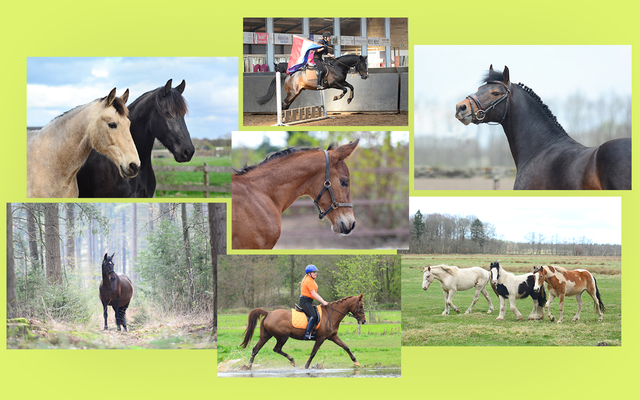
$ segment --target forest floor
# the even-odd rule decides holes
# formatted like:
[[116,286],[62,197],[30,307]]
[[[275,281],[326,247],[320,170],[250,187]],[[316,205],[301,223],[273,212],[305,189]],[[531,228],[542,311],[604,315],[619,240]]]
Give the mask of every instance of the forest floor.
[[212,333],[211,317],[158,315],[143,320],[137,319],[133,316],[128,322],[128,331],[117,331],[113,314],[110,309],[109,318],[109,327],[106,331],[102,329],[104,322],[101,315],[94,315],[89,322],[82,324],[50,320],[26,319],[9,320],[7,327],[7,349],[198,349],[207,349],[216,348],[216,337]]

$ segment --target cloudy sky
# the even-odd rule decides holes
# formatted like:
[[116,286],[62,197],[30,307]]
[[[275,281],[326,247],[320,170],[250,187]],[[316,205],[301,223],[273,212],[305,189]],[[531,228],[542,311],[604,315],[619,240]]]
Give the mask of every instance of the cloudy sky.
[[107,95],[115,86],[119,97],[127,87],[130,91],[129,104],[143,93],[165,85],[168,79],[173,79],[173,87],[177,86],[184,78],[186,82],[186,88],[183,94],[189,105],[189,114],[184,118],[193,138],[216,138],[229,135],[238,128],[238,59],[233,57],[187,58],[27,58],[27,126],[34,127],[45,125],[57,116],[68,110]]
[[526,234],[530,232],[543,233],[549,241],[555,234],[561,239],[579,238],[584,236],[595,243],[606,244],[621,244],[621,201],[619,197],[410,197],[410,215],[413,216],[419,209],[423,215],[434,213],[456,215],[464,217],[474,215],[483,222],[488,222],[495,226],[497,235],[511,241],[523,241]]
[[[448,135],[467,135],[474,137],[479,127],[473,125],[465,126],[454,119],[455,105],[468,95],[476,92],[491,64],[498,70],[503,70],[505,65],[509,67],[511,82],[516,83],[521,82],[534,90],[549,107],[568,132],[572,132],[567,116],[562,115],[562,104],[578,92],[582,99],[595,101],[603,97],[620,96],[631,96],[631,46],[414,46],[415,116],[415,135],[431,135],[435,132]],[[449,124],[434,123],[445,119]],[[492,127],[501,131],[502,127]],[[423,107],[419,105],[429,103]]]

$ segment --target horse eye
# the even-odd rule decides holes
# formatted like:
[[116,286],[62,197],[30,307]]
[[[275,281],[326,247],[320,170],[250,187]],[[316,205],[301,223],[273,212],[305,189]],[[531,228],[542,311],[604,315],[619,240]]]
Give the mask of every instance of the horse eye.
[[349,183],[348,181],[341,181],[341,186],[346,188],[347,186],[348,188]]
[[491,93],[493,94],[491,95],[498,96],[502,93],[495,91]]
[[117,123],[115,122],[111,122],[108,124],[109,128],[115,129],[116,127],[117,129]]

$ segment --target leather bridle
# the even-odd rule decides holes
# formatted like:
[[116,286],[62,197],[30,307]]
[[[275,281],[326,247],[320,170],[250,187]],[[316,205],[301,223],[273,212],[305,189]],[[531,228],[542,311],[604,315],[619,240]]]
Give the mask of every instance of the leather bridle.
[[[498,124],[502,123],[506,117],[508,109],[509,103],[509,96],[510,92],[511,84],[508,86],[502,82],[498,81],[491,81],[486,84],[500,84],[506,88],[507,92],[505,93],[499,98],[489,104],[488,106],[484,107],[478,97],[474,93],[466,97],[469,101],[473,118],[473,122],[478,123],[483,122],[487,112],[494,108],[499,104],[506,99],[507,102],[503,116],[501,120]],[[473,104],[475,103],[477,110],[474,110]]]
[[[326,178],[323,187],[318,195],[314,201],[319,213],[319,219],[323,219],[329,212],[340,207],[353,207],[352,203],[337,203],[331,186],[330,177],[330,168],[328,152],[325,150],[323,150],[326,160]],[[331,197],[331,205],[326,211],[322,211],[319,205],[319,202],[325,191],[328,191]]]

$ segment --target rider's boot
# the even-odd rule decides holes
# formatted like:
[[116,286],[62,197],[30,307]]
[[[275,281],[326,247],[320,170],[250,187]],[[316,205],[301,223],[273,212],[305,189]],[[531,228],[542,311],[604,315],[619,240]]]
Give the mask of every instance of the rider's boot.
[[318,73],[317,84],[317,90],[321,90],[324,89],[323,82],[327,81],[324,79],[325,73],[326,72],[321,71]]
[[315,335],[313,335],[313,328],[315,324],[315,318],[312,316],[309,320],[304,337],[304,340],[313,340],[315,339]]

